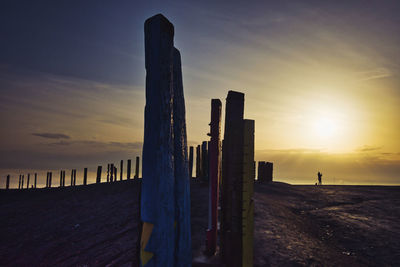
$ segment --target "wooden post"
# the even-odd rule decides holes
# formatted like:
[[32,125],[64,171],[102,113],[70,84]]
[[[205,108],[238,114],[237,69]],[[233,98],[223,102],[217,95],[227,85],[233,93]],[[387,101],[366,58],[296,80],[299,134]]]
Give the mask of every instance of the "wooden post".
[[71,182],[70,186],[73,186],[73,169],[71,169]]
[[208,255],[214,255],[216,251],[217,241],[218,210],[219,187],[220,177],[221,172],[220,169],[221,143],[220,139],[221,129],[221,113],[222,105],[220,99],[211,99],[211,113],[210,132],[209,134],[211,138],[209,148],[209,219],[206,240],[206,250]]
[[143,222],[141,256],[141,266],[169,267],[178,266],[175,262],[175,249],[176,245],[175,234],[175,207],[174,186],[175,182],[174,171],[174,164],[173,113],[173,44],[174,26],[163,16],[159,14],[146,20],[145,25],[145,56],[146,78],[146,96],[142,166],[141,218]]
[[131,159],[128,159],[127,164],[127,180],[129,180],[131,175]]
[[97,171],[96,183],[101,183],[101,176],[102,170],[102,166],[98,166]]
[[74,174],[73,185],[76,186],[76,169],[73,170]]
[[208,175],[209,171],[208,166],[208,152],[207,147],[208,149],[208,145],[207,141],[203,141],[202,143],[201,152],[201,158],[202,166],[201,168],[202,172],[202,176],[201,180],[204,182],[208,182]]
[[87,185],[87,173],[88,169],[86,168],[84,168],[84,172],[83,185]]
[[18,189],[21,189],[21,183],[22,177],[20,173],[19,178],[19,182]]
[[27,187],[25,188],[29,189],[30,177],[30,173],[28,173],[27,180]]
[[51,188],[52,184],[52,172],[49,172],[49,188]]
[[114,164],[111,163],[110,166],[110,182],[113,182],[114,174]]
[[66,172],[67,171],[63,170],[63,187],[65,187],[65,178],[66,174],[65,176]]
[[134,178],[137,178],[135,179],[139,178],[139,169],[140,159],[138,155],[136,158],[136,163],[135,174]]
[[120,181],[124,180],[123,179],[123,160],[121,160],[120,163]]
[[9,188],[10,180],[10,175],[7,175],[6,186],[6,190],[10,189]]
[[199,144],[196,148],[196,178],[201,178],[201,165],[202,167],[201,160],[201,151],[200,146]]
[[244,136],[243,147],[243,160],[242,203],[242,267],[252,267],[253,265],[254,224],[254,204],[253,200],[254,184],[254,137],[255,125],[254,120],[244,120],[244,131],[243,138]]
[[34,183],[34,187],[36,190],[37,180],[37,173],[35,173]]
[[22,175],[21,188],[22,190],[24,187],[24,175]]
[[107,164],[107,184],[110,180],[110,164]]
[[190,146],[189,151],[189,177],[192,178],[193,176],[193,158],[194,154],[193,156],[194,151],[193,146]]
[[62,187],[62,186],[63,182],[62,184],[63,178],[63,172],[64,171],[60,170],[60,187]]
[[117,180],[117,167],[114,166],[114,180],[112,181],[116,182]]
[[223,148],[222,163],[221,210],[221,249],[222,257],[226,266],[234,267],[241,266],[242,262],[242,200],[243,160],[243,132],[244,94],[239,92],[229,91],[226,103],[225,122],[225,126]]

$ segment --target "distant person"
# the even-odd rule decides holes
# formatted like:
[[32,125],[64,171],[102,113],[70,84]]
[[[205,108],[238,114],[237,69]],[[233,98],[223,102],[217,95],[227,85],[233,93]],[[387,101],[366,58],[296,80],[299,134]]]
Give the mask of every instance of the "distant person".
[[321,185],[322,185],[322,173],[318,171],[318,184]]

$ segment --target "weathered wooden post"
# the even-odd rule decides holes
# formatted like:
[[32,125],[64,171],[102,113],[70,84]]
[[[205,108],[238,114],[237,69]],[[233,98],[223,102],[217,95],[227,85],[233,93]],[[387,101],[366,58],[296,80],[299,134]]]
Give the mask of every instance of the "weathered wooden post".
[[201,151],[200,146],[199,144],[196,148],[196,178],[201,178],[201,165],[202,167],[201,160]]
[[84,168],[84,174],[83,181],[83,185],[87,185],[87,173],[88,169],[86,168]]
[[49,172],[49,188],[51,188],[52,184],[52,172]]
[[73,172],[74,174],[73,185],[76,186],[76,169],[74,169]]
[[118,181],[117,180],[117,167],[114,166],[114,182]]
[[189,177],[192,178],[193,176],[192,177],[193,173],[193,155],[194,157],[193,152],[194,152],[193,150],[193,146],[190,146],[189,151]]
[[22,190],[24,187],[24,175],[22,175],[21,188]]
[[73,186],[73,169],[71,169],[71,185],[69,186]]
[[109,172],[110,164],[107,164],[107,171],[106,182],[109,182]]
[[137,178],[135,179],[139,178],[139,169],[140,159],[138,155],[136,158],[135,174],[134,178]]
[[221,172],[220,169],[221,143],[220,139],[221,129],[221,107],[222,105],[220,99],[212,99],[211,104],[211,115],[210,132],[209,134],[211,138],[209,148],[209,220],[207,232],[206,245],[206,250],[208,255],[214,255],[216,251],[217,241],[218,210],[219,185]]
[[19,178],[19,182],[18,189],[21,189],[21,183],[22,177],[20,173]]
[[6,184],[6,189],[8,190],[9,189],[10,179],[10,175],[7,175]]
[[34,187],[36,190],[37,180],[37,173],[35,173],[34,183]]
[[123,160],[121,160],[120,163],[120,181],[124,180],[123,179]]
[[130,180],[131,174],[131,159],[128,159],[127,162],[127,180]]
[[141,266],[160,266],[171,267],[175,266],[175,230],[174,226],[175,218],[175,203],[174,190],[175,186],[173,151],[174,146],[172,117],[173,105],[173,44],[174,26],[163,16],[159,14],[146,20],[145,25],[145,57],[146,79],[146,97],[144,129],[142,182],[141,205],[141,219],[143,223],[141,243]]
[[208,182],[208,175],[209,171],[208,166],[208,143],[207,141],[203,141],[202,143],[201,150],[201,155],[202,161],[201,159],[202,165],[201,169],[202,171],[202,179],[200,179],[204,182]]
[[255,124],[254,120],[244,120],[244,131],[243,138],[244,136],[243,146],[243,167],[242,196],[242,267],[253,267],[253,255],[254,233],[254,204],[253,200],[254,184],[254,140]]
[[66,172],[67,171],[63,170],[63,187],[65,187],[65,180]]
[[102,166],[98,166],[97,170],[96,183],[101,183],[101,176],[102,170]]
[[232,267],[241,266],[242,262],[242,195],[243,165],[243,132],[244,94],[239,92],[229,91],[226,102],[225,123],[222,162],[222,166],[221,207],[221,251],[223,259],[226,265]]
[[60,187],[62,187],[63,183],[63,172],[64,171],[60,170]]
[[110,166],[110,182],[113,182],[114,174],[114,164],[111,163]]
[[175,237],[176,241],[175,254],[175,262],[174,266],[191,266],[192,261],[191,238],[191,229],[190,210],[191,206],[190,197],[190,183],[187,140],[185,110],[185,104],[182,77],[181,62],[181,56],[179,50],[174,47],[173,60],[173,118],[174,140],[174,164],[175,186],[175,211],[176,231]]
[[28,173],[27,180],[27,189],[29,189],[30,179],[30,173]]

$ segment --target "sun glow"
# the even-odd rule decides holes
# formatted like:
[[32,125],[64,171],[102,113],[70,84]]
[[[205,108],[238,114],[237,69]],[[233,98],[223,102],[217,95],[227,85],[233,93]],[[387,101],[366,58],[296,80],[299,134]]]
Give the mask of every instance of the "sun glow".
[[338,130],[338,124],[334,119],[327,117],[322,117],[315,120],[313,129],[317,137],[328,138],[334,137],[337,134]]

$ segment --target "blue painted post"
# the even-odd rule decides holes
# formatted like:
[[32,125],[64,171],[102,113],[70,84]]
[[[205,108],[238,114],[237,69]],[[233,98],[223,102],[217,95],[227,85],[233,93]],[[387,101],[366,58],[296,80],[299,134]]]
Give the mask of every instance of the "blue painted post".
[[175,266],[174,258],[175,246],[175,230],[174,226],[175,216],[175,206],[174,189],[175,179],[174,175],[173,148],[174,148],[172,115],[173,107],[173,45],[174,27],[163,15],[159,14],[146,20],[144,28],[145,34],[145,57],[146,79],[146,97],[144,131],[142,177],[141,208],[141,218],[143,222],[141,245],[141,265],[147,267],[160,266],[171,267]]
[[175,185],[175,207],[176,235],[175,237],[177,246],[175,249],[175,262],[174,266],[180,267],[191,266],[192,259],[191,248],[191,243],[190,196],[190,181],[187,143],[184,94],[182,81],[181,58],[180,51],[174,47],[173,64],[173,117],[174,139],[174,163]]

